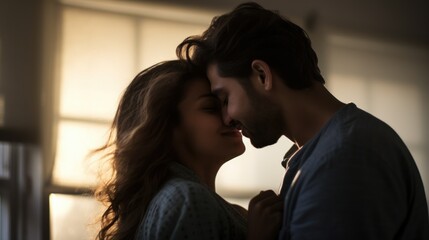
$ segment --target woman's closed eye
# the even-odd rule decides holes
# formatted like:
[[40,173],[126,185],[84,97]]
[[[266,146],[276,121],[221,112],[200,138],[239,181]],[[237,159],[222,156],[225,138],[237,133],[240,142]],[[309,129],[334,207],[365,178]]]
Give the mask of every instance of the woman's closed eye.
[[220,108],[219,104],[212,104],[204,106],[203,105],[202,109],[207,112],[211,112],[216,113],[221,112],[221,108]]
[[207,100],[202,104],[202,109],[207,112],[216,113],[221,112],[221,106],[220,101],[216,98],[212,98]]

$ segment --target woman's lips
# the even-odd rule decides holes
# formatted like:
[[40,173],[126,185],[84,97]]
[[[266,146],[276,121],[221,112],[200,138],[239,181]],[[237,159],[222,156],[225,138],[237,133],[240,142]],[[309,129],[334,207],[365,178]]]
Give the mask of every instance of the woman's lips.
[[223,130],[222,135],[227,136],[236,137],[240,137],[242,136],[241,132],[237,129],[232,130],[224,131]]
[[244,137],[249,138],[249,134],[248,133],[244,128],[241,132],[243,136],[246,136]]

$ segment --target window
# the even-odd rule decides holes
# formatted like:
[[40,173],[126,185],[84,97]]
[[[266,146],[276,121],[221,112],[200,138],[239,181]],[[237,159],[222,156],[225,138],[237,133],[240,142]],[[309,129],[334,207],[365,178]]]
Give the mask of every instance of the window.
[[172,20],[160,20],[144,16],[136,16],[90,9],[83,9],[70,6],[63,6],[61,13],[61,51],[60,80],[57,121],[57,142],[53,178],[53,184],[71,186],[91,186],[95,184],[96,178],[97,162],[86,159],[88,151],[102,145],[107,137],[107,132],[117,107],[121,93],[139,71],[161,60],[171,59],[175,57],[175,46],[187,36],[201,32],[205,26],[201,24],[179,23]]
[[93,239],[97,232],[97,222],[95,218],[100,212],[96,209],[101,209],[98,202],[95,201],[92,197],[80,195],[58,194],[52,193],[49,199],[51,209],[50,213],[51,225],[50,223],[51,239],[71,240],[82,239]]

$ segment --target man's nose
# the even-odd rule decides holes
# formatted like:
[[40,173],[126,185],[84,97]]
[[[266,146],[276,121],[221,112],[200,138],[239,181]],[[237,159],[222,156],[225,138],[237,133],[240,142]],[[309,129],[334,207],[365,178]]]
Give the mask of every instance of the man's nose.
[[227,109],[225,107],[222,112],[222,117],[223,121],[226,126],[231,126],[233,122],[233,120],[228,113]]

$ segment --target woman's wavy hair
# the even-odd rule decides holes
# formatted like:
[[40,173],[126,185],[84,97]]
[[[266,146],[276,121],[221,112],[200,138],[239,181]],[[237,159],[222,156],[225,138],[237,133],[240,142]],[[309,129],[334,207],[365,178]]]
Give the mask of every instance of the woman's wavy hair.
[[300,89],[310,87],[314,81],[325,83],[319,69],[317,56],[311,46],[311,42],[307,34],[302,28],[275,12],[268,10],[253,2],[247,2],[239,5],[231,12],[215,17],[206,31],[201,35],[192,36],[187,38],[177,47],[176,52],[179,58],[187,61],[205,70],[209,64],[216,62],[220,76],[238,78],[242,84],[251,75],[251,62],[256,59],[263,60],[281,77],[285,84],[291,88]]
[[186,62],[178,60],[172,60],[159,63],[139,73],[127,87],[121,99],[111,127],[108,143],[95,151],[104,153],[104,158],[108,160],[113,170],[112,174],[108,181],[101,183],[95,194],[98,200],[106,204],[107,209],[100,218],[101,227],[96,239],[111,240],[133,239],[139,224],[146,211],[148,205],[154,196],[170,176],[168,165],[171,161],[176,160],[171,141],[174,127],[179,123],[180,119],[178,105],[188,82],[202,76],[190,69]]

